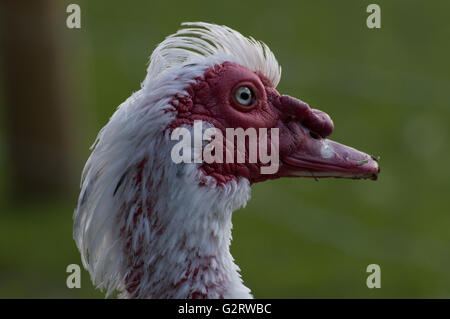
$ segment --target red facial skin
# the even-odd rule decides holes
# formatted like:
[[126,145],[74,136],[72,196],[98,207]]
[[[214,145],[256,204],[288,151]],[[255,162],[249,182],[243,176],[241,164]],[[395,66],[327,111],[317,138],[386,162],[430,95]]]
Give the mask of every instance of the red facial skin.
[[[168,127],[172,129],[185,124],[193,124],[195,120],[202,120],[212,124],[226,135],[225,128],[279,128],[279,147],[280,168],[275,174],[269,175],[261,174],[261,163],[224,163],[202,164],[201,168],[204,174],[214,177],[220,185],[244,176],[252,183],[287,176],[298,176],[298,173],[304,173],[306,177],[315,177],[314,173],[326,173],[322,177],[376,178],[379,171],[376,161],[366,154],[336,142],[327,141],[334,149],[334,155],[326,160],[321,155],[321,147],[324,139],[333,132],[333,123],[327,114],[319,110],[312,109],[305,103],[289,96],[279,94],[262,75],[258,75],[246,68],[235,63],[226,62],[207,70],[203,77],[196,79],[195,83],[187,89],[189,96],[175,97],[171,103],[178,116]],[[132,297],[137,295],[137,287],[145,270],[144,263],[137,256],[141,255],[142,245],[134,249],[130,243],[135,233],[122,231],[127,239],[126,246],[130,271],[125,279],[126,290]],[[256,95],[255,104],[250,108],[243,107],[233,97],[236,87],[249,86]],[[152,216],[152,203],[148,201],[146,215],[152,222],[151,229],[160,235],[164,230]],[[188,262],[186,274],[172,288],[176,287],[188,279],[192,271],[194,279],[199,272],[200,267],[192,268]],[[147,163],[144,159],[139,165],[135,181],[137,185],[142,182],[142,167]],[[188,298],[207,298],[207,293],[193,291]],[[133,223],[137,223],[137,218],[145,212],[140,205],[133,217]],[[201,266],[208,268],[210,262],[206,257]],[[136,202],[141,194],[136,193]]]
[[[335,150],[333,157],[325,161],[320,154],[320,150],[323,140],[333,132],[333,122],[327,114],[319,110],[310,108],[306,103],[286,95],[280,95],[262,75],[255,74],[247,68],[233,62],[226,62],[206,70],[203,77],[197,78],[195,83],[187,89],[189,96],[175,98],[172,103],[177,112],[177,118],[171,123],[170,128],[178,127],[184,124],[191,124],[196,120],[202,120],[213,124],[216,128],[221,129],[224,137],[226,128],[241,128],[246,129],[253,126],[258,132],[259,128],[279,128],[279,148],[280,168],[277,173],[270,175],[261,174],[261,163],[223,163],[203,164],[201,168],[205,174],[213,176],[220,183],[225,183],[240,176],[247,178],[252,183],[285,176],[298,176],[298,172],[303,172],[306,176],[313,177],[314,172],[330,172],[330,176],[336,177],[367,178],[375,179],[379,171],[377,163],[366,154],[340,144],[330,141]],[[239,86],[248,86],[256,96],[256,100],[250,108],[240,105],[234,97],[234,93]],[[338,172],[341,176],[336,176]]]

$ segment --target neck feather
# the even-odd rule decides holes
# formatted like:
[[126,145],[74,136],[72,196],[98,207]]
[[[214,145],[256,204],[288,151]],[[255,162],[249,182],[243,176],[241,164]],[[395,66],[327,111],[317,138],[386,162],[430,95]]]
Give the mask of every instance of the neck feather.
[[[151,189],[152,193],[146,205],[128,205],[129,211],[123,215],[121,238],[125,241],[123,271],[123,292],[121,296],[127,298],[251,298],[250,290],[243,285],[239,272],[239,268],[234,262],[229,250],[232,226],[232,211],[246,204],[250,193],[249,182],[245,179],[231,181],[225,185],[218,185],[212,179],[200,187],[198,176],[199,172],[195,166],[186,166],[183,173],[163,179],[173,185],[161,185],[156,189]],[[165,194],[165,189],[173,191],[170,195]],[[138,199],[144,197],[137,192]]]
[[[232,212],[245,205],[250,196],[250,183],[245,178],[233,179],[220,186],[213,177],[203,175],[197,164],[175,164],[166,158],[171,148],[168,137],[156,138],[152,135],[135,145],[136,152],[124,152],[120,143],[108,143],[101,137],[85,168],[81,193],[74,216],[74,237],[81,254],[83,264],[90,274],[95,285],[106,292],[107,296],[119,290],[124,298],[251,298],[250,290],[244,286],[229,250],[231,240]],[[119,160],[110,161],[111,157]],[[123,154],[131,154],[124,158]]]

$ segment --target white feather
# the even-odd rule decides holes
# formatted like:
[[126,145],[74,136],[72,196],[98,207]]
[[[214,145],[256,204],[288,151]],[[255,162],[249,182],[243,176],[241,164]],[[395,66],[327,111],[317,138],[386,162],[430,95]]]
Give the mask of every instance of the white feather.
[[[142,88],[122,103],[99,134],[93,146],[93,150],[83,170],[80,196],[74,216],[74,238],[81,253],[83,265],[88,270],[95,285],[109,295],[116,291],[122,292],[121,297],[131,297],[126,293],[125,279],[132,271],[129,265],[142,263],[144,269],[135,292],[137,297],[146,298],[170,297],[175,298],[186,298],[191,291],[208,291],[208,297],[251,298],[250,290],[244,286],[229,250],[231,239],[231,217],[234,210],[245,205],[250,196],[250,188],[248,180],[242,178],[228,183],[224,186],[218,186],[213,178],[206,177],[206,186],[199,186],[200,179],[205,178],[198,169],[198,164],[174,164],[170,158],[171,142],[166,128],[174,119],[176,114],[169,103],[173,97],[187,95],[186,89],[208,68],[226,61],[236,62],[265,76],[274,88],[278,83],[282,72],[274,56],[265,44],[244,36],[228,27],[198,22],[194,23],[184,23],[185,28],[166,38],[153,52]],[[185,276],[187,263],[191,263],[191,269],[202,266],[202,258],[209,260],[209,268],[196,278],[190,272],[189,279],[178,285],[171,291],[167,289]],[[151,220],[142,213],[132,220],[140,206],[146,212],[148,203],[153,203]],[[147,160],[143,168],[141,183],[136,183],[137,168],[143,159]],[[127,234],[133,234],[131,246],[127,247]],[[152,226],[157,220],[157,230]]]

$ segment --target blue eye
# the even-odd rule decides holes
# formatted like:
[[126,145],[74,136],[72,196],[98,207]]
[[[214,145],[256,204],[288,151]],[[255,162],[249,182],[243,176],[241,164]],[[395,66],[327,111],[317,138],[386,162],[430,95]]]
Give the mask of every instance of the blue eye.
[[255,99],[255,97],[253,93],[250,88],[246,86],[243,86],[238,88],[235,92],[235,100],[241,105],[247,107],[252,106],[253,103]]

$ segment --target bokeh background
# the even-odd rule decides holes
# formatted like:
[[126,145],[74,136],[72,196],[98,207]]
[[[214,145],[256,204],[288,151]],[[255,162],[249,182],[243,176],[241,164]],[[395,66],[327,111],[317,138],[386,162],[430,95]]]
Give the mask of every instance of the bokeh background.
[[[97,133],[121,102],[140,87],[151,52],[164,37],[176,31],[182,21],[204,21],[227,25],[267,43],[284,69],[279,91],[302,99],[330,114],[335,123],[334,139],[381,157],[381,174],[378,181],[284,179],[254,185],[252,198],[247,207],[235,212],[232,251],[246,283],[258,298],[450,298],[450,162],[449,133],[450,107],[450,42],[449,1],[376,0],[381,8],[382,29],[366,28],[366,7],[373,1],[274,1],[270,0],[234,1],[73,1],[81,6],[82,29],[68,29],[66,7],[71,1],[0,1],[0,298],[104,298],[92,285],[87,272],[83,271],[81,289],[66,288],[66,265],[81,262],[72,235],[72,217],[78,194],[81,170]],[[382,289],[367,289],[366,284],[366,266],[373,263],[381,265]]]

